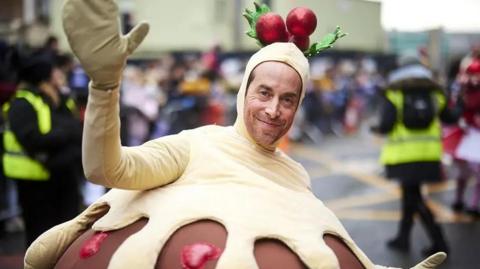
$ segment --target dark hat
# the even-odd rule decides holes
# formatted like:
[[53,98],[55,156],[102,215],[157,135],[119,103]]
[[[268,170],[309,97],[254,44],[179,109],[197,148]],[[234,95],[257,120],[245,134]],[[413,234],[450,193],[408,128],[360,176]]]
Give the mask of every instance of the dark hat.
[[19,72],[19,80],[35,85],[39,84],[41,82],[46,81],[50,79],[53,67],[53,60],[52,58],[42,54],[33,54],[23,60]]

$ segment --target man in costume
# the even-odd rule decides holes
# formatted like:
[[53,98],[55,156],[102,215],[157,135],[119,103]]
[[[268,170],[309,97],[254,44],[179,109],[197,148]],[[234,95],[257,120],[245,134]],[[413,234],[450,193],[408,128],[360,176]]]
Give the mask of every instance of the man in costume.
[[[356,245],[335,216],[310,191],[310,180],[304,168],[275,147],[288,130],[304,95],[309,69],[308,61],[294,43],[275,43],[260,50],[249,60],[237,99],[237,118],[233,127],[206,126],[150,141],[139,147],[124,147],[120,146],[118,106],[120,77],[127,57],[140,43],[147,34],[148,24],[140,24],[125,36],[120,36],[117,21],[117,8],[113,1],[94,1],[68,0],[64,8],[64,27],[71,46],[91,79],[84,133],[83,154],[84,169],[88,179],[113,189],[93,204],[75,219],[53,228],[38,238],[29,249],[25,259],[25,268],[180,268],[179,262],[164,263],[165,259],[179,259],[177,254],[169,254],[169,243],[179,230],[203,220],[212,220],[225,228],[228,238],[219,255],[206,267],[221,269],[264,268],[262,254],[257,253],[257,241],[261,239],[275,239],[287,246],[288,252],[293,252],[300,262],[292,267],[277,265],[276,268],[385,268],[373,264]],[[105,262],[100,260],[101,250],[114,243],[111,239],[118,232],[129,228],[143,218],[148,218],[148,223],[116,244]],[[445,254],[437,253],[414,268],[433,268],[444,260]],[[183,268],[204,268],[183,263]],[[89,238],[88,231],[98,231]],[[279,258],[270,253],[272,260]],[[92,267],[103,262],[103,266]]]

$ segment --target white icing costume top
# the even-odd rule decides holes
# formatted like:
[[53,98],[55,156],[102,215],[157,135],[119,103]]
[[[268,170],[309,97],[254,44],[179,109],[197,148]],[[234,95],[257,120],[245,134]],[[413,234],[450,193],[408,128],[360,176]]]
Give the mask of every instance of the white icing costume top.
[[[144,228],[124,241],[109,262],[109,269],[153,268],[163,245],[176,229],[186,224],[202,219],[211,219],[223,224],[229,234],[226,246],[217,264],[217,269],[233,269],[258,268],[253,253],[254,241],[260,238],[275,238],[284,242],[311,269],[323,269],[338,268],[338,262],[334,252],[323,242],[323,235],[327,233],[339,236],[353,252],[367,269],[376,267],[354,243],[334,214],[315,198],[310,189],[309,177],[302,166],[274,147],[266,149],[256,144],[247,132],[243,120],[243,107],[247,81],[252,69],[264,61],[280,61],[293,67],[302,77],[302,98],[308,73],[308,61],[293,43],[276,43],[260,50],[250,59],[237,99],[238,116],[234,127],[207,126],[154,140],[137,147],[121,147],[119,135],[119,93],[117,89],[108,91],[90,90],[84,134],[83,162],[86,175],[91,181],[114,188],[88,208],[75,219],[52,228],[36,240],[28,250],[25,259],[25,268],[52,268],[67,247],[93,222],[93,230],[107,231],[122,228],[145,216],[150,219]],[[97,220],[95,216],[106,203],[111,208],[105,216]],[[142,253],[141,260],[135,253]]]

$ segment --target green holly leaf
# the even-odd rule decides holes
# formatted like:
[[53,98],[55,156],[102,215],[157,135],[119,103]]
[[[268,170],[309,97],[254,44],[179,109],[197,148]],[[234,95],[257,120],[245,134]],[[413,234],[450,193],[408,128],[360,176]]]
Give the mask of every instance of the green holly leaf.
[[256,24],[260,16],[261,16],[266,13],[270,12],[270,8],[265,4],[260,4],[256,2],[254,2],[255,9],[256,10],[252,11],[248,9],[245,9],[245,12],[243,14],[249,24],[250,28],[246,33],[250,38],[256,39],[258,43],[260,43],[257,38],[256,28]]
[[312,57],[327,49],[331,48],[336,41],[341,38],[347,35],[347,34],[343,32],[339,26],[338,25],[333,33],[329,33],[324,36],[320,42],[317,42],[311,45],[309,49],[304,53],[306,57]]

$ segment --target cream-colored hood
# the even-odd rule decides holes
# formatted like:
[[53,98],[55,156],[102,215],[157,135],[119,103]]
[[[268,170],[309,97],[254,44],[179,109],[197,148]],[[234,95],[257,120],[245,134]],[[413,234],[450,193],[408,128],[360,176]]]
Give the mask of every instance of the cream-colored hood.
[[[301,98],[300,96],[299,107],[305,95],[305,89],[309,74],[309,65],[308,61],[301,51],[292,43],[274,43],[261,49],[252,56],[247,64],[242,83],[237,95],[237,117],[234,126],[239,134],[247,138],[247,139],[260,146],[251,136],[247,130],[244,121],[244,104],[248,79],[256,66],[263,62],[272,61],[276,61],[288,64],[290,66],[295,69],[300,76],[302,81]],[[274,150],[279,142],[278,140],[266,150]]]

